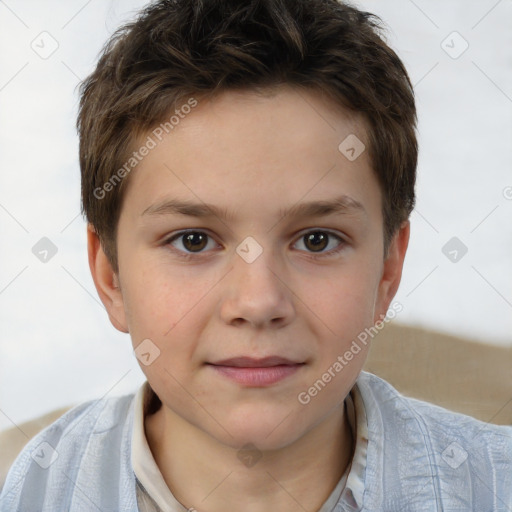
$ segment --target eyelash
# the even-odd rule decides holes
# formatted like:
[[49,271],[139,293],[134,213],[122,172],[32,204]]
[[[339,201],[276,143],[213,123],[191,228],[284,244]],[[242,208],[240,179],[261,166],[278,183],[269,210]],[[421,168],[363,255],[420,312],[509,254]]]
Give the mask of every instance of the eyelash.
[[[312,229],[302,234],[298,239],[299,240],[311,233],[323,233],[328,235],[337,239],[340,243],[336,248],[326,252],[318,253],[310,253],[308,257],[314,260],[317,260],[329,257],[335,255],[344,250],[348,242],[338,235],[328,230]],[[207,233],[198,229],[193,229],[189,230],[184,230],[172,235],[164,241],[164,246],[170,246],[172,242],[190,233],[197,233],[205,235],[211,239],[212,237]],[[204,253],[200,252],[186,252],[176,249],[172,249],[178,256],[186,260],[193,258],[201,257]]]

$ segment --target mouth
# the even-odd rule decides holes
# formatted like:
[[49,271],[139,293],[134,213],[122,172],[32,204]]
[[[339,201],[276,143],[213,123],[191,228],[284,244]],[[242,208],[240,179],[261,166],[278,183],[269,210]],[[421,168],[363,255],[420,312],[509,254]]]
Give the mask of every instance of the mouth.
[[222,360],[212,363],[207,363],[217,366],[242,367],[247,368],[264,368],[282,365],[294,365],[302,363],[278,356],[270,356],[262,358],[256,358],[244,356]]
[[265,387],[276,383],[296,373],[305,363],[292,360],[278,356],[271,356],[263,358],[255,358],[243,356],[223,360],[212,363],[206,363],[215,371],[220,375],[247,387]]

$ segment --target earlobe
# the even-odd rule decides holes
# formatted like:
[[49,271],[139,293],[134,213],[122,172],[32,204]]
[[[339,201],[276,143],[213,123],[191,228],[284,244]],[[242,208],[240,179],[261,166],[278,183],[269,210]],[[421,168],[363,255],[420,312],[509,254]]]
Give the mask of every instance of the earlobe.
[[379,284],[378,295],[376,303],[374,323],[386,315],[390,304],[398,289],[400,283],[405,256],[407,250],[410,234],[410,223],[407,219],[401,226],[394,236],[390,244],[387,256],[384,261],[382,275]]
[[127,324],[122,293],[118,276],[114,271],[111,264],[103,250],[100,240],[93,226],[88,223],[87,230],[87,240],[89,265],[94,283],[99,296],[107,311],[110,320],[114,327],[120,331],[125,333],[129,332]]

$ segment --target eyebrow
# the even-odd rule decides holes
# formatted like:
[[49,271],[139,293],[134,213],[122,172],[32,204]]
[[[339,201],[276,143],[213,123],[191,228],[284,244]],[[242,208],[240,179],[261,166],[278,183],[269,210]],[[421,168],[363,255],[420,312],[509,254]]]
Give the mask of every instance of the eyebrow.
[[[345,195],[340,196],[329,200],[321,200],[297,204],[287,208],[278,210],[281,217],[289,216],[294,217],[320,217],[335,214],[353,214],[362,213],[367,214],[363,204],[352,197]],[[234,217],[226,208],[220,208],[214,205],[203,203],[197,203],[176,199],[169,199],[164,201],[150,206],[143,211],[141,216],[149,215],[153,216],[166,215],[183,215],[201,218],[207,218],[213,216],[227,220]]]

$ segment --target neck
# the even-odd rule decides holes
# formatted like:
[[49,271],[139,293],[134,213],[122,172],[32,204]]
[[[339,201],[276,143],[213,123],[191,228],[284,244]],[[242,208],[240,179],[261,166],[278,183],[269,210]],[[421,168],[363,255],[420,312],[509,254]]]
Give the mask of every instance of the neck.
[[208,434],[192,425],[163,406],[155,413],[145,418],[146,436],[153,455],[167,485],[177,500],[188,508],[202,512],[219,512],[231,508],[233,503],[244,503],[244,510],[248,512],[261,512],[273,509],[283,512],[301,510],[319,510],[334,489],[351,461],[353,440],[343,402],[324,420],[296,441],[281,449],[256,453],[259,459],[254,465],[240,463],[238,450],[220,443]]

